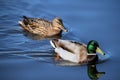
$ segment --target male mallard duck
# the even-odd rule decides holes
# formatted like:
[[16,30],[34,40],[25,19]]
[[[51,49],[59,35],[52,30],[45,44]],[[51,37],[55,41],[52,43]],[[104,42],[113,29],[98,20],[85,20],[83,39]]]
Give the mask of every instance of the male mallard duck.
[[90,61],[88,61],[87,66],[87,71],[88,75],[91,80],[98,80],[100,76],[104,75],[106,73],[104,72],[99,72],[96,67],[96,62],[98,62],[98,56],[96,54],[95,58]]
[[60,18],[56,17],[54,18],[52,22],[44,19],[36,18],[29,18],[25,16],[23,16],[23,20],[19,21],[19,23],[23,29],[24,30],[31,32],[29,33],[37,34],[44,37],[48,37],[53,36],[59,34],[63,31],[67,32],[65,31],[67,31],[63,25],[62,20]]
[[103,53],[101,49],[100,49],[97,41],[93,40],[90,41],[87,46],[83,43],[80,43],[67,40],[55,39],[50,41],[51,45],[55,48],[55,52],[57,53],[57,58],[56,56],[55,60],[59,60],[60,58],[60,57],[64,60],[65,60],[75,63],[80,63],[82,64],[93,60],[94,58],[94,61],[96,57],[97,58],[96,52],[100,53],[101,55],[105,55],[105,53]]

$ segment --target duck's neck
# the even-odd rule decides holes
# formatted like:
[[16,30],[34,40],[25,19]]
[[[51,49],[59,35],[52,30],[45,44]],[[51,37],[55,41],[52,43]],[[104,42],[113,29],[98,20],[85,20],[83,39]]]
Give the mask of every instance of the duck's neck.
[[96,53],[91,51],[88,51],[88,55],[96,55]]
[[98,57],[96,53],[93,53],[89,54],[89,52],[87,56],[88,60],[88,64],[95,65],[98,60]]

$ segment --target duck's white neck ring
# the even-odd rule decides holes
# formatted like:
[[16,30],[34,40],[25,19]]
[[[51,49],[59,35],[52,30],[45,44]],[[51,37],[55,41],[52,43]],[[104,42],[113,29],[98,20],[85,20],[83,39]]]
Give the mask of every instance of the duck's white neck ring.
[[98,55],[94,53],[92,54],[87,53],[87,55]]

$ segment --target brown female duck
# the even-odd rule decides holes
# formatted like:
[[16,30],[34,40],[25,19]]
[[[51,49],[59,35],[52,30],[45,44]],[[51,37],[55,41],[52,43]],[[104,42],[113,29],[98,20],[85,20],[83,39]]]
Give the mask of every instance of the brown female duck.
[[44,19],[36,18],[29,18],[25,16],[23,16],[23,20],[19,21],[20,26],[24,29],[22,30],[25,30],[31,33],[39,35],[44,37],[48,37],[60,34],[62,31],[66,32],[67,31],[63,25],[62,20],[60,18],[56,17],[52,20],[54,21],[49,21]]

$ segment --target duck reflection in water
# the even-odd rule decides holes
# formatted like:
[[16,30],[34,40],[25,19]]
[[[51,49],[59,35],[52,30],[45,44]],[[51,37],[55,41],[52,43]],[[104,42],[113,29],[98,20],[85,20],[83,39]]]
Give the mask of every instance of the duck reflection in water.
[[[91,80],[98,80],[100,76],[104,75],[106,73],[104,72],[99,72],[97,69],[96,64],[98,61],[98,55],[96,55],[96,56],[93,60],[88,62],[87,66],[87,70],[88,76]],[[89,55],[89,57],[90,57],[90,56]]]
[[88,75],[91,80],[98,80],[100,76],[104,75],[106,73],[104,72],[99,72],[96,67],[96,64],[92,65],[93,64],[88,64],[87,67],[88,71]]

